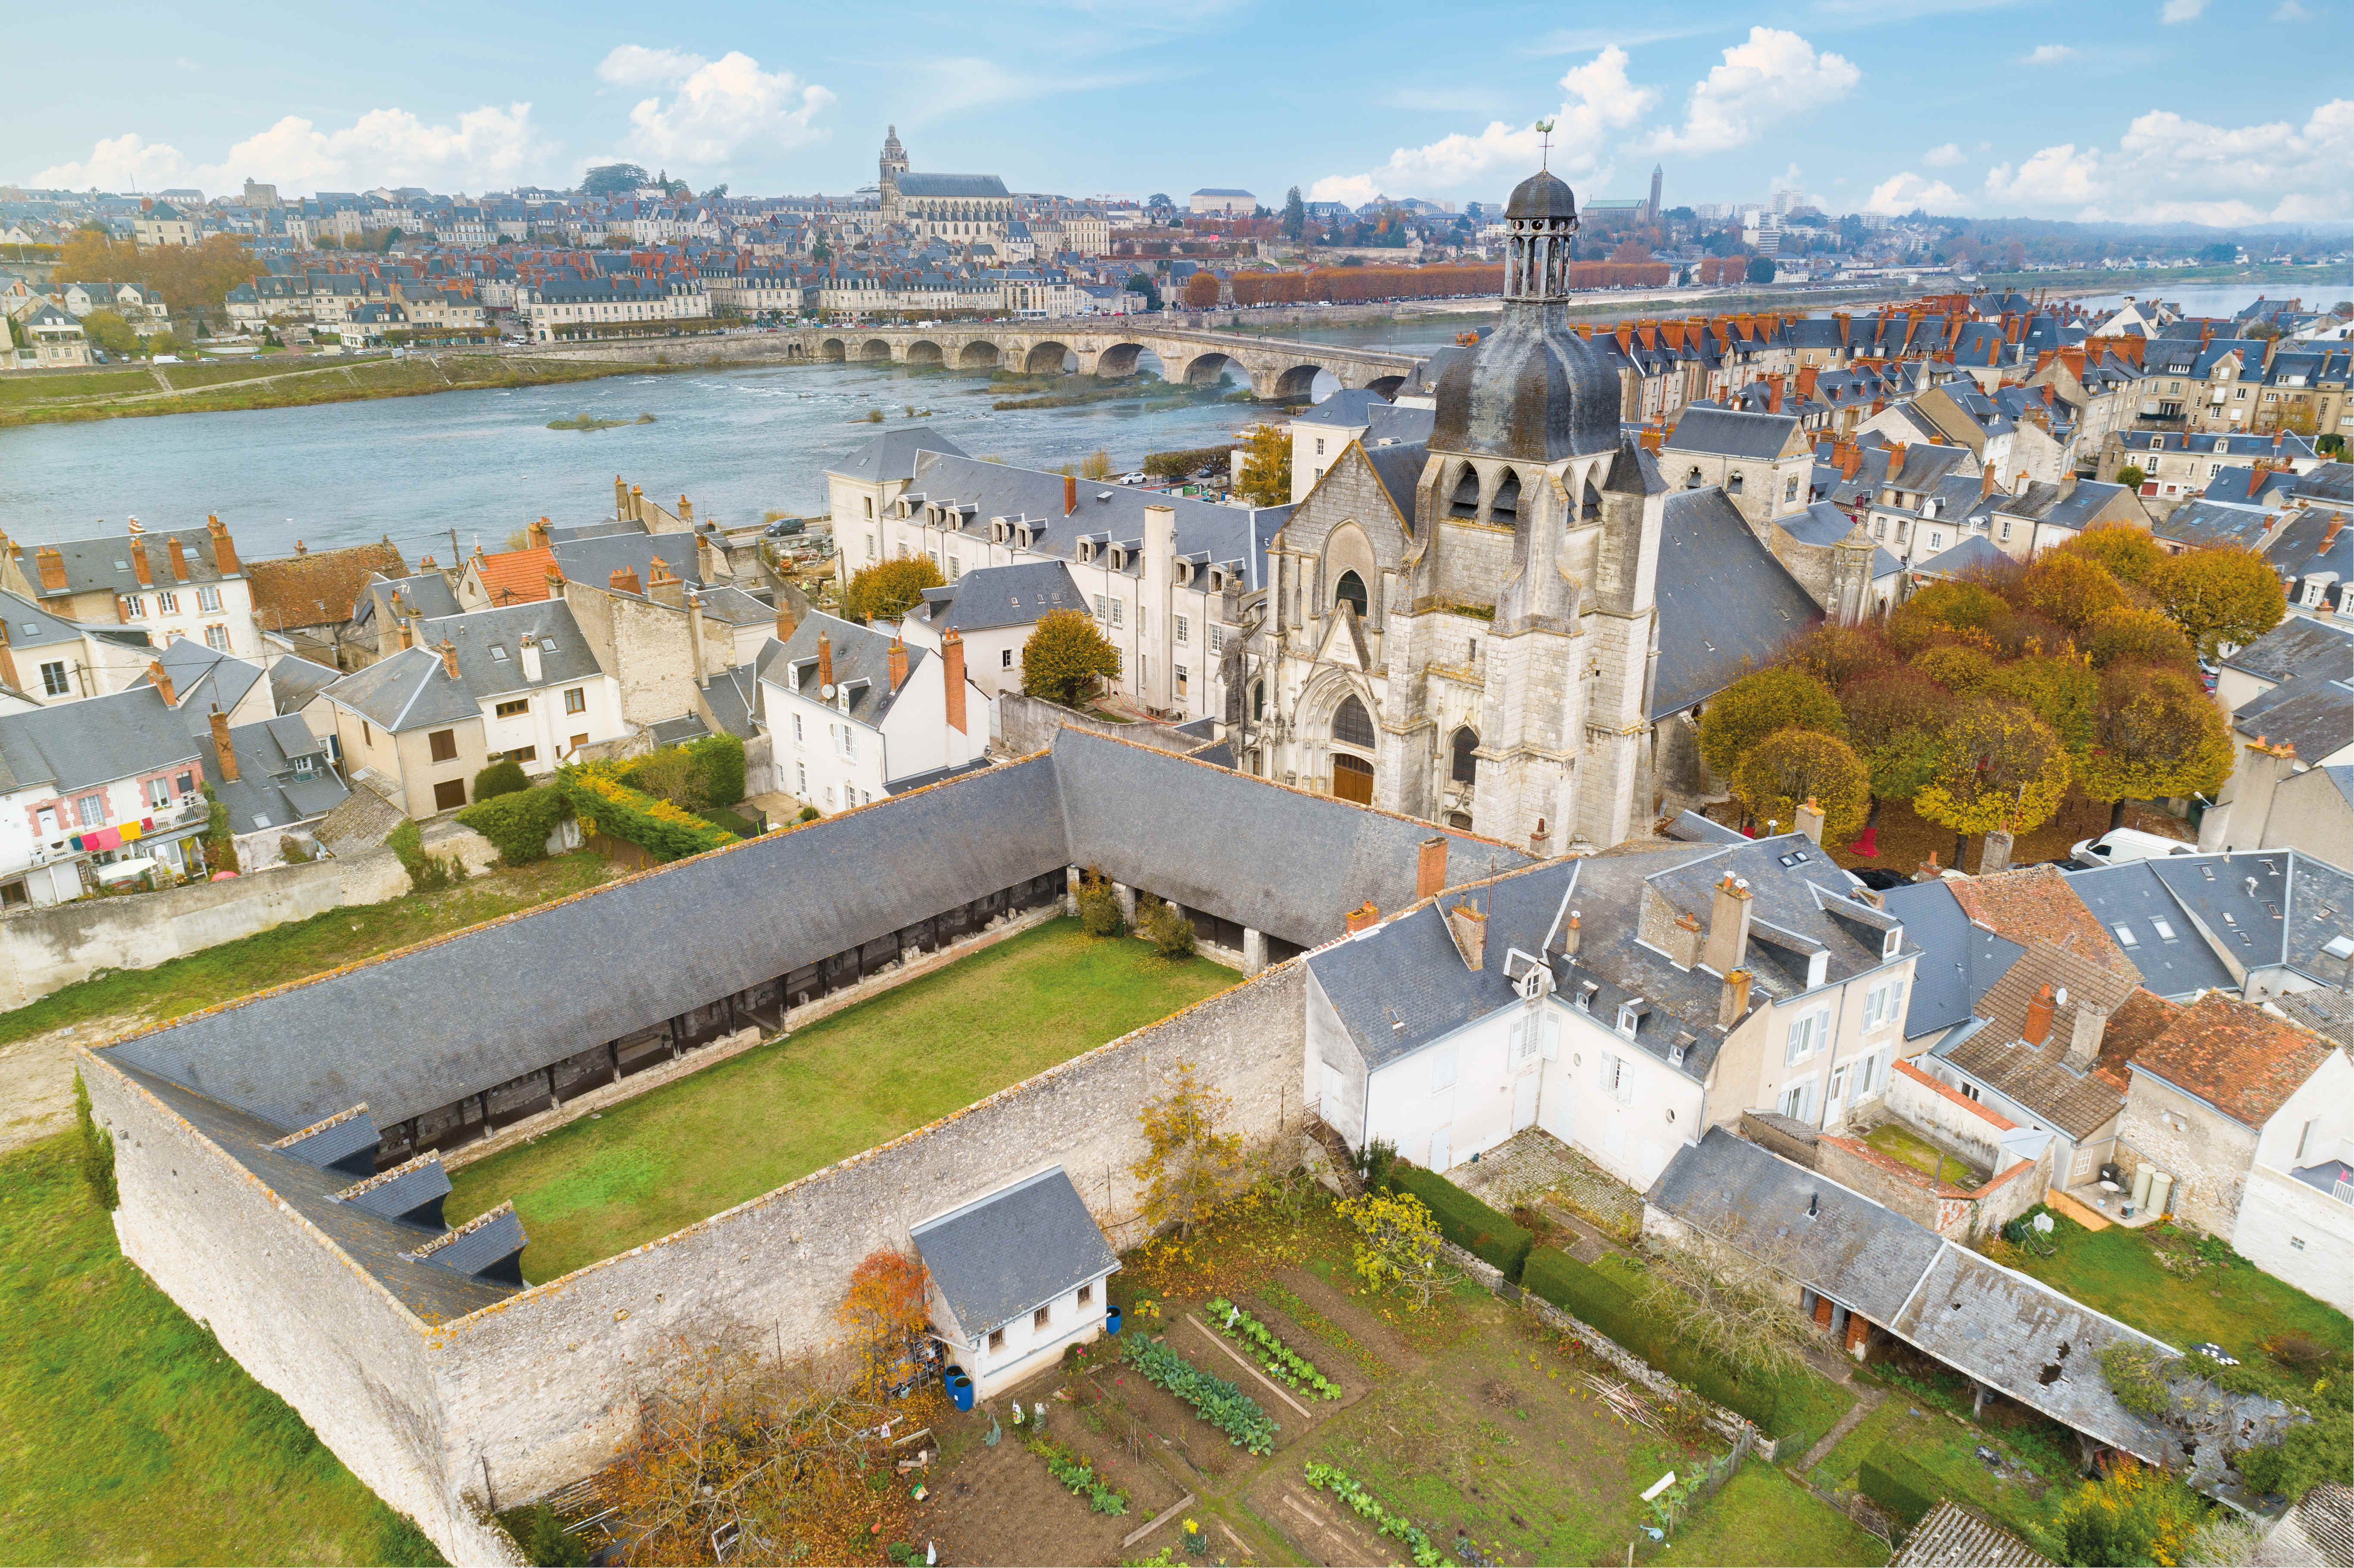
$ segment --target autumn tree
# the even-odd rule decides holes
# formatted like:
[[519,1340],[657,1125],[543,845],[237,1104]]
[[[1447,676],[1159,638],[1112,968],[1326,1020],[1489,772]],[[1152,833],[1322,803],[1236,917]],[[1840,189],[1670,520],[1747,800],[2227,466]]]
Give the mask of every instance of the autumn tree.
[[1969,836],[2002,828],[2018,833],[2041,824],[2057,810],[2070,780],[2070,758],[2059,736],[2027,707],[1999,696],[1978,695],[1961,705],[1943,736],[1938,763],[1930,781],[1914,795],[1914,809],[1923,817],[1953,830],[1956,835],[1953,864],[1959,869]]
[[844,1297],[835,1310],[835,1321],[851,1330],[861,1359],[864,1392],[878,1397],[906,1381],[898,1370],[907,1358],[909,1343],[923,1332],[929,1315],[928,1271],[921,1260],[888,1248],[877,1248],[854,1267]]
[[102,228],[78,229],[61,248],[55,276],[81,281],[137,283],[157,291],[176,316],[218,310],[228,291],[253,280],[261,269],[240,238],[218,233],[191,246],[158,246],[143,250],[129,241],[112,239]]
[[2186,668],[2192,666],[2193,651],[2179,627],[2163,611],[2128,605],[2113,609],[2094,620],[2087,629],[2085,648],[2097,669],[2121,664],[2167,665]]
[[1908,669],[1891,669],[1872,673],[1841,688],[1841,702],[1848,719],[1850,743],[1866,767],[1870,797],[1865,829],[1875,829],[1882,804],[1890,800],[1909,800],[1932,779],[1940,756],[1939,738],[1953,700],[1947,691],[1925,674]]
[[1811,799],[1824,813],[1823,836],[1825,842],[1844,842],[1862,829],[1868,810],[1871,791],[1868,768],[1848,744],[1837,736],[1814,730],[1789,728],[1776,733],[1751,748],[1734,777],[1734,789],[1752,819],[1779,823],[1785,831],[1795,827],[1800,804]]
[[101,309],[90,312],[81,321],[84,335],[92,345],[111,355],[126,357],[140,352],[140,338],[124,318],[116,311]]
[[1112,464],[1107,450],[1099,448],[1087,455],[1078,467],[1078,477],[1098,482],[1108,480],[1112,475]]
[[1275,425],[1263,423],[1252,429],[1245,450],[1245,458],[1235,487],[1238,493],[1257,506],[1286,505],[1291,499],[1291,442]]
[[1985,689],[2020,703],[2052,728],[2072,753],[2081,753],[2091,742],[2094,714],[2100,700],[2100,681],[2084,658],[2069,654],[2031,655],[2007,662],[1995,670]]
[[1140,1211],[1155,1231],[1172,1228],[1183,1236],[1230,1196],[1244,1169],[1241,1134],[1221,1128],[1232,1117],[1232,1103],[1226,1095],[1201,1080],[1193,1063],[1180,1062],[1166,1080],[1163,1092],[1142,1105],[1137,1116],[1145,1152],[1128,1170],[1142,1189]]
[[1994,656],[1984,647],[1958,641],[1941,643],[1925,649],[1909,661],[1908,667],[1956,694],[1966,694],[1981,689],[1993,678],[1996,667]]
[[1416,1309],[1427,1308],[1440,1290],[1449,1287],[1458,1276],[1439,1266],[1441,1234],[1434,1216],[1417,1196],[1380,1187],[1370,1187],[1360,1195],[1345,1198],[1337,1205],[1339,1213],[1357,1233],[1352,1259],[1355,1273],[1370,1290],[1401,1295]]
[[1872,673],[1888,669],[1896,660],[1876,623],[1848,624],[1827,619],[1788,643],[1779,662],[1797,667],[1843,695],[1849,684]]
[[1983,584],[1967,581],[1935,582],[1917,592],[1890,616],[1887,628],[1888,639],[1900,653],[1914,654],[1937,639],[1938,628],[1956,630],[1975,629],[1993,636],[2013,615],[2012,608],[2000,595]]
[[[2087,530],[2046,556],[2056,556],[2084,558],[2105,567],[2119,583],[2146,587],[2167,556],[2147,530],[2123,524],[2110,524]],[[2118,482],[2126,482],[2122,471]]]
[[1042,617],[1023,648],[1023,689],[1025,694],[1073,707],[1090,694],[1097,681],[1117,680],[1122,669],[1121,654],[1089,615],[1076,609],[1055,610]]
[[1702,760],[1716,776],[1730,779],[1749,750],[1772,733],[1792,727],[1818,730],[1836,736],[1844,736],[1845,720],[1836,698],[1823,682],[1796,668],[1772,667],[1744,675],[1708,704],[1700,726],[1698,742]]
[[1185,304],[1189,309],[1204,310],[1214,307],[1218,303],[1220,292],[1218,278],[1207,269],[1202,269],[1189,275],[1183,286],[1182,296]]
[[2235,757],[2225,716],[2197,680],[2180,670],[2117,665],[2102,678],[2099,706],[2094,719],[2090,745],[2076,772],[2085,795],[2112,802],[2111,831],[2122,826],[2127,800],[2211,794],[2230,776]]
[[2179,625],[2202,655],[2212,656],[2224,645],[2244,646],[2277,625],[2285,612],[2285,592],[2273,567],[2259,556],[2245,550],[2218,548],[2191,551],[2167,558],[2154,573],[2148,588],[2161,609]]
[[2040,613],[2073,631],[2080,631],[2099,615],[2126,604],[2126,593],[2105,565],[2086,555],[2050,550],[2030,566],[2020,588],[2027,603]]
[[843,618],[859,622],[874,620],[897,621],[921,603],[924,589],[946,585],[939,567],[928,554],[898,556],[880,561],[854,572],[843,598]]
[[2059,1524],[2067,1563],[2090,1564],[2168,1563],[2181,1562],[2209,1512],[2203,1500],[2170,1471],[2120,1456],[2101,1478],[2084,1482],[2061,1506]]

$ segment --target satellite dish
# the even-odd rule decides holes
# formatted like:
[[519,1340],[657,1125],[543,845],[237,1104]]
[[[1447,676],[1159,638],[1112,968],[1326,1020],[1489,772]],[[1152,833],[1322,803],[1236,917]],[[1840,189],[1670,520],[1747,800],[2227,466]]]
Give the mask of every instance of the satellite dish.
[[836,694],[836,688],[834,684],[829,683],[822,686],[821,691],[822,697],[826,700],[832,700]]

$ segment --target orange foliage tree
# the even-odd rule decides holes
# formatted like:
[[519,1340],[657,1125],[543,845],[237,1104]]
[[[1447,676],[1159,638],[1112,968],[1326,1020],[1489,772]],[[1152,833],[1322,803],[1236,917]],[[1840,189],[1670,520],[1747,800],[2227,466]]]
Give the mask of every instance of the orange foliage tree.
[[215,235],[194,246],[158,246],[142,249],[131,242],[112,240],[102,229],[78,229],[62,246],[55,275],[59,281],[137,283],[158,291],[175,314],[219,309],[228,290],[253,281],[261,269],[241,240],[231,235]]

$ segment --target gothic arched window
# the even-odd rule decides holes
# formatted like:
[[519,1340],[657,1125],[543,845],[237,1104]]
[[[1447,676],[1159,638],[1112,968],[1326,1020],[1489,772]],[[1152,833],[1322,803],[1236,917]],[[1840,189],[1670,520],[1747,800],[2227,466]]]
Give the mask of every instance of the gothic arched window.
[[1335,606],[1343,603],[1351,604],[1361,620],[1368,612],[1368,598],[1364,584],[1353,569],[1341,572],[1335,588],[1334,594]]
[[1516,472],[1508,472],[1499,487],[1491,503],[1490,521],[1500,524],[1510,524],[1517,521],[1518,503],[1521,493],[1521,483]]
[[1449,503],[1448,515],[1456,517],[1477,518],[1479,492],[1479,477],[1476,470],[1466,464]]
[[1368,713],[1359,698],[1352,694],[1344,698],[1334,713],[1331,728],[1333,740],[1369,750],[1374,747],[1373,730]]
[[1477,760],[1475,751],[1479,743],[1478,734],[1468,726],[1457,729],[1452,738],[1451,779],[1454,783],[1470,784],[1476,782]]
[[1255,722],[1265,719],[1266,699],[1266,683],[1262,680],[1253,683],[1252,691],[1252,717]]

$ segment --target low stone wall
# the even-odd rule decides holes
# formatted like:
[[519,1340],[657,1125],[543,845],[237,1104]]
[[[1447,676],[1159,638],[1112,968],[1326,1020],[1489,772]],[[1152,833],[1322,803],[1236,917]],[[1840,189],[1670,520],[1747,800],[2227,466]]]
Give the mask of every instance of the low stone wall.
[[1881,1104],[1887,1114],[1930,1136],[1931,1141],[1946,1141],[1954,1151],[1984,1171],[2001,1171],[2015,1160],[2001,1148],[2001,1136],[2016,1128],[2012,1122],[1934,1079],[1909,1063],[1894,1063]]
[[[195,883],[157,893],[88,899],[33,910],[0,920],[0,1009],[13,1009],[103,970],[152,968],[175,958],[340,906],[384,902],[409,891],[408,878],[391,850],[379,847],[354,856],[279,867],[223,882]],[[480,835],[451,825],[426,835],[429,852],[463,858],[471,873],[481,873],[497,859],[496,849]]]
[[1182,756],[1195,751],[1209,742],[1179,732],[1174,726],[1150,722],[1118,723],[1103,720],[1012,690],[1000,693],[997,700],[1002,744],[1008,752],[1016,757],[1047,748],[1058,728],[1069,727],[1147,746]]

